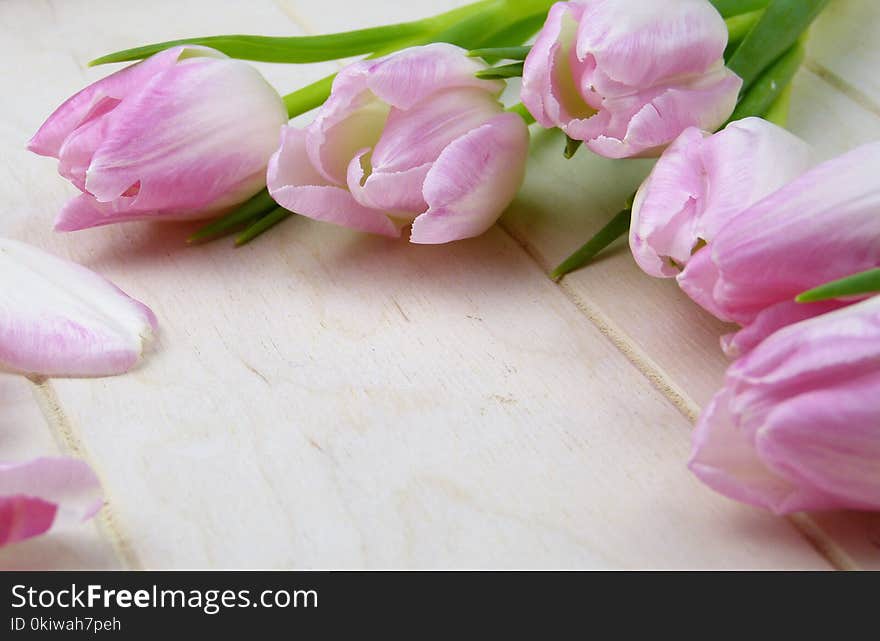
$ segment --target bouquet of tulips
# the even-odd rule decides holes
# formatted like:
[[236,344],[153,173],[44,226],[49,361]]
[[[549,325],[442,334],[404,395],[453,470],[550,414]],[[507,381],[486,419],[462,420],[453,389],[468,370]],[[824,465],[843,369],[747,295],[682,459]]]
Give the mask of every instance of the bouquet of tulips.
[[[724,351],[735,359],[719,392],[698,421],[690,467],[704,482],[730,497],[780,512],[839,507],[880,510],[880,363],[880,230],[880,192],[874,172],[880,165],[880,143],[872,143],[820,164],[807,144],[785,129],[792,78],[802,62],[808,29],[828,0],[484,0],[423,20],[329,35],[281,38],[237,35],[193,38],[144,46],[100,57],[93,64],[136,61],[75,94],[53,112],[28,144],[33,152],[58,159],[58,172],[82,192],[60,210],[54,227],[66,232],[133,220],[209,220],[188,240],[200,243],[235,231],[237,244],[248,242],[293,214],[370,233],[435,244],[477,236],[491,227],[515,197],[525,175],[531,126],[561,129],[568,141],[560,153],[570,158],[581,147],[608,158],[659,158],[649,176],[617,216],[551,274],[559,279],[627,233],[635,261],[650,276],[676,279],[685,293],[710,313],[742,328],[721,340]],[[0,308],[0,366],[29,376],[97,376],[123,373],[136,364],[157,323],[150,310],[89,271],[13,241],[0,241],[4,303]],[[53,525],[56,512],[84,518],[95,512],[96,479],[75,462],[43,460],[0,469],[0,544],[40,533]],[[294,64],[354,58],[339,73],[281,96],[246,60]],[[312,110],[315,116],[304,128],[287,122]],[[36,477],[33,466],[52,467],[57,473]]]

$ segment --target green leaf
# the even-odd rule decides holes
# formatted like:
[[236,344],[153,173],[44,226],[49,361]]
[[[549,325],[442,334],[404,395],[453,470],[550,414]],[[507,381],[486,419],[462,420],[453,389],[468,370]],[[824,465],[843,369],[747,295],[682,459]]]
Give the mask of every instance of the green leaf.
[[769,4],[771,0],[711,0],[711,2],[722,16],[726,18],[764,9]]
[[601,251],[607,247],[618,238],[626,234],[630,227],[631,209],[625,209],[620,212],[584,245],[559,265],[550,275],[551,279],[558,280],[566,274],[583,266],[591,260]]
[[831,299],[875,293],[880,291],[880,268],[873,268],[866,271],[822,285],[803,293],[796,297],[796,301],[802,303],[816,302]]
[[764,116],[785,91],[799,68],[805,56],[805,48],[803,42],[799,41],[773,63],[756,81],[742,97],[729,121],[733,121],[752,116]]
[[743,79],[743,91],[747,91],[769,65],[792,47],[830,0],[772,0],[759,20],[732,55],[727,66]]
[[582,141],[573,139],[566,135],[566,144],[564,152],[564,159],[571,159],[575,155],[582,144]]
[[513,105],[507,108],[506,111],[520,115],[526,123],[528,125],[535,123],[535,119],[525,106],[524,104],[520,102]]
[[763,14],[763,9],[727,18],[725,21],[728,31],[728,43],[726,47],[724,56],[725,60],[729,60],[750,31],[751,31],[760,19]]
[[227,234],[239,226],[250,223],[278,205],[265,188],[263,190],[248,200],[233,211],[215,220],[198,230],[186,239],[188,244],[195,244],[207,241]]
[[332,34],[310,36],[276,37],[249,35],[226,35],[188,38],[152,44],[108,54],[90,62],[89,66],[143,59],[171,47],[190,44],[211,47],[233,58],[274,63],[310,63],[344,58],[370,53],[392,41],[397,41],[430,33],[429,26],[424,20]]
[[284,220],[294,213],[281,207],[278,207],[252,224],[235,238],[235,246],[241,246],[250,242],[263,233]]
[[476,72],[475,77],[483,79],[501,79],[522,76],[524,63],[520,62],[490,68]]
[[476,57],[487,58],[495,60],[510,60],[523,61],[531,50],[531,46],[513,46],[509,47],[503,47],[475,49],[468,52],[468,57]]

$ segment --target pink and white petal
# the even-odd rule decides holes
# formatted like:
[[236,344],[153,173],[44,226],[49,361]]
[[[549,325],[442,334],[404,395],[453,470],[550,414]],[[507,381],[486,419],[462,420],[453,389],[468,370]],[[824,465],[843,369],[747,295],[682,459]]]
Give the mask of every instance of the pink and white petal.
[[737,332],[723,336],[721,340],[721,346],[726,355],[733,359],[749,352],[766,338],[785,327],[804,320],[842,308],[848,304],[841,301],[829,301],[807,304],[800,304],[793,301],[784,301],[761,311],[751,323]]
[[704,483],[716,491],[732,499],[778,512],[785,511],[788,505],[798,502],[809,502],[817,506],[832,506],[832,499],[820,492],[805,490],[772,471],[761,459],[755,449],[754,436],[741,426],[729,406],[731,399],[731,390],[726,386],[712,400],[700,416],[693,437],[693,452],[687,467]]
[[454,88],[472,88],[481,89],[497,96],[504,90],[505,82],[497,80],[483,80],[476,77],[475,73],[486,68],[485,64],[477,59],[468,57],[464,49],[448,43],[434,43],[402,50],[372,63],[367,76],[367,86],[377,97],[394,107],[406,110],[438,92]]
[[688,262],[695,246],[701,238],[697,230],[700,211],[699,206],[705,195],[705,179],[700,162],[700,146],[708,134],[696,128],[687,128],[664,153],[638,191],[633,203],[630,237],[630,245],[636,261],[645,272],[656,277],[674,277],[681,271],[670,263],[673,261],[682,267]]
[[48,531],[54,522],[57,510],[57,505],[33,497],[22,495],[14,495],[10,496],[0,496],[0,547],[40,535]]
[[718,283],[719,275],[718,269],[711,257],[711,247],[699,249],[689,260],[685,268],[676,278],[680,287],[691,299],[720,320],[727,322],[733,321],[717,303],[715,296],[715,291]]
[[397,237],[400,233],[398,227],[382,211],[363,206],[345,189],[330,184],[312,165],[306,152],[307,139],[305,131],[288,125],[283,129],[281,146],[270,160],[267,175],[267,186],[272,197],[282,206],[301,215],[362,231]]
[[360,150],[372,148],[379,140],[389,115],[390,107],[366,91],[351,100],[344,110],[324,107],[306,130],[306,145],[305,150],[311,163],[327,183],[343,187],[346,183],[347,169],[352,159]]
[[870,374],[841,380],[836,385],[814,389],[778,404],[767,416],[765,426],[758,434],[757,445],[760,456],[777,473],[799,486],[815,489],[817,495],[805,494],[788,500],[779,511],[786,512],[816,509],[839,508],[880,510],[880,405],[876,402],[880,389],[880,368]]
[[465,88],[445,90],[436,94],[429,100],[423,101],[407,110],[392,109],[384,128],[371,156],[371,162],[374,172],[399,172],[436,161],[442,151],[453,141],[503,112],[503,107],[494,95],[478,89]]
[[20,242],[0,238],[0,340],[0,368],[20,373],[51,376],[102,376],[123,373],[135,366],[157,328],[155,316],[145,305],[129,297],[111,283],[82,266],[63,260]]
[[66,138],[76,129],[91,119],[103,115],[111,108],[115,107],[121,100],[137,90],[157,74],[175,65],[185,47],[176,47],[161,52],[145,60],[122,69],[88,86],[67,100],[52,113],[28,143],[29,150],[40,155],[57,157]]
[[721,274],[717,295],[718,301],[740,324],[747,325],[763,309],[782,300],[787,300],[812,287],[880,265],[880,196],[874,168],[880,164],[880,142],[873,142],[817,166],[755,204],[722,228],[715,239],[712,252]]
[[[558,2],[551,7],[545,22],[524,62],[523,76],[521,92],[521,100],[528,110],[540,125],[548,129],[561,125],[559,104],[553,94],[553,61],[558,59],[558,52],[565,49],[562,42],[564,27],[570,31],[570,23],[576,21],[583,11],[582,4],[571,2]],[[573,49],[573,34],[566,45]]]
[[416,218],[412,225],[411,242],[428,244],[443,243],[479,235],[491,227],[514,198],[524,179],[529,139],[528,129],[519,115],[504,113],[452,143],[440,156],[429,172],[424,185],[425,199],[429,206],[428,211]]
[[[771,387],[775,395],[781,389],[789,396],[815,388],[836,386],[841,381],[875,372],[880,358],[880,296],[874,296],[863,301],[781,328],[760,343],[759,348],[751,351],[733,363],[727,373],[728,378],[742,384],[743,389],[737,401],[741,406],[742,415],[757,415],[755,408],[761,405],[763,397]],[[756,391],[753,397],[748,387],[755,387]]]
[[[277,131],[287,120],[286,110],[278,94],[253,67],[236,59],[188,58],[156,75],[106,116],[111,122],[107,135],[94,155],[86,177],[86,189],[101,202],[111,202],[137,185],[137,208],[143,211],[155,209],[195,210],[208,207],[242,185],[244,180],[263,170],[277,143]],[[252,194],[240,193],[241,201]]]
[[62,527],[80,523],[94,516],[102,508],[103,501],[100,481],[88,465],[82,461],[66,457],[51,458],[40,458],[18,463],[0,463],[0,545],[35,536],[55,527]]
[[594,152],[609,158],[646,157],[656,155],[682,132],[689,127],[712,131],[722,124],[733,111],[742,82],[740,78],[725,68],[720,68],[716,73],[705,76],[690,86],[674,87],[666,90],[647,104],[630,120],[625,137],[621,139],[605,136],[586,141],[587,146]]
[[369,150],[363,150],[350,163],[348,174],[348,187],[355,200],[363,206],[395,214],[395,218],[410,218],[428,209],[423,194],[424,181],[433,163],[429,162],[413,168],[396,172],[378,171],[374,169],[367,175],[363,172]]
[[595,0],[584,4],[586,9],[579,23],[577,39],[577,54],[582,61],[589,54],[596,58],[598,68],[617,82],[633,87],[644,87],[657,84],[667,78],[704,72],[721,59],[728,40],[728,32],[724,21],[712,5],[704,0],[668,0],[664,2],[653,0]]
[[730,123],[725,129],[708,138],[701,148],[701,160],[708,182],[697,232],[703,239],[712,240],[722,226],[745,209],[801,175],[815,164],[814,152],[806,142],[784,129],[761,118],[750,117]]

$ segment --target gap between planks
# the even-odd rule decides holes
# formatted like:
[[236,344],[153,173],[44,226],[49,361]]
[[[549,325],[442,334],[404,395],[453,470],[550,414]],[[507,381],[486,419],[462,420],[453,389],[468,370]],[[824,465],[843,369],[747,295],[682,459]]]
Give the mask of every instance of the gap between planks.
[[99,469],[87,454],[81,440],[77,435],[72,422],[64,411],[50,379],[44,377],[28,378],[32,385],[33,395],[50,431],[62,452],[73,455],[89,464],[100,479],[104,494],[104,504],[95,519],[100,533],[110,544],[120,562],[124,568],[134,570],[144,569],[128,538],[124,534],[116,515],[111,498],[107,494],[107,486]]

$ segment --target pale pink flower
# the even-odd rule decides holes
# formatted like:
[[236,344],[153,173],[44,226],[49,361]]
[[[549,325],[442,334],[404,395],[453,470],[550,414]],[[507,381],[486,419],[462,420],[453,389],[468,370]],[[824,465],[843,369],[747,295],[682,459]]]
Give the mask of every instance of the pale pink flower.
[[62,527],[82,522],[94,516],[102,506],[103,500],[99,480],[91,469],[82,461],[70,458],[60,457],[56,458],[38,458],[30,461],[17,463],[0,463],[0,546],[18,542],[44,533],[56,527]]
[[656,155],[689,126],[711,131],[722,125],[733,112],[742,80],[724,66],[723,53],[729,36],[723,19],[707,0],[584,0],[555,3],[525,62],[521,100],[542,127],[560,127],[571,138],[583,141],[595,153],[614,158]]
[[368,232],[398,237],[403,226],[412,222],[411,242],[420,243],[442,243],[478,235],[490,228],[511,201],[523,181],[528,145],[528,130],[521,117],[505,112],[498,98],[504,86],[500,81],[479,80],[474,73],[486,67],[456,46],[441,43],[407,49],[377,60],[360,61],[347,67],[336,77],[330,97],[307,128],[285,127],[280,148],[270,161],[267,183],[272,197],[282,206],[304,216]]
[[111,283],[82,266],[58,258],[23,243],[0,238],[0,369],[25,374],[56,376],[97,376],[118,374],[129,370],[139,361],[146,345],[156,330],[156,320],[151,310],[141,303],[129,297]]
[[729,368],[723,387],[700,416],[694,437],[694,449],[689,468],[713,489],[731,498],[782,513],[804,510],[844,508],[880,510],[880,371],[880,297],[874,297],[857,304],[785,327],[772,335]]
[[83,192],[65,205],[56,221],[56,230],[69,231],[129,220],[158,220],[204,218],[215,215],[253,196],[264,185],[266,164],[276,145],[279,128],[287,122],[286,109],[279,95],[252,66],[205,47],[173,47],[98,81],[68,99],[45,122],[29,143],[30,151],[59,159],[58,172]]

